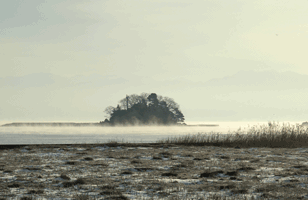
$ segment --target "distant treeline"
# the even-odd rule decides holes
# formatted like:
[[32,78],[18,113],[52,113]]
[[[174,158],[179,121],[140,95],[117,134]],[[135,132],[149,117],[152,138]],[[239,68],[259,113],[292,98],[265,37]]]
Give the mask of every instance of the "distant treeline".
[[[35,123],[12,123],[1,125],[4,127],[15,127],[28,126],[32,127],[37,126],[43,126],[60,127],[70,126],[77,127],[81,127],[94,126],[98,127],[97,126],[103,127],[101,126],[112,126],[105,123],[60,123],[62,122],[56,123],[51,122],[43,123],[37,123],[33,122]],[[191,125],[187,125],[184,123],[180,124],[175,124],[182,126],[182,125],[189,126],[220,126],[217,124],[205,124]]]
[[59,127],[66,126],[83,127],[81,126],[103,126],[99,123],[67,123],[55,122],[52,122],[48,123],[15,123],[5,124],[1,126],[12,126],[16,127],[21,126],[50,126],[54,127],[59,126]]

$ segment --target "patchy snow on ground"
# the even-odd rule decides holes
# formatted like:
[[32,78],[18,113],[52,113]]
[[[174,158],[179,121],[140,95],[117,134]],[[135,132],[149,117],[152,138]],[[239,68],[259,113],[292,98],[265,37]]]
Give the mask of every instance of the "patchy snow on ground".
[[38,199],[75,199],[82,195],[92,198],[101,199],[117,198],[128,199],[168,199],[175,197],[182,199],[210,199],[214,196],[225,196],[235,199],[270,197],[275,198],[281,196],[294,195],[291,197],[306,198],[308,191],[307,183],[308,173],[307,159],[308,149],[301,148],[297,149],[279,149],[259,148],[242,149],[211,147],[187,147],[175,146],[171,147],[151,146],[128,147],[120,144],[115,146],[101,145],[74,144],[76,145],[58,145],[46,147],[42,146],[27,146],[20,148],[0,150],[0,196],[9,199],[18,199],[22,197],[32,197]]

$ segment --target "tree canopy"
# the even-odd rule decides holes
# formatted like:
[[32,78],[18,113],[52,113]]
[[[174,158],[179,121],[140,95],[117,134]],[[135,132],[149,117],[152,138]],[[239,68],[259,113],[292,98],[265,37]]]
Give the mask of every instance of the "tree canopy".
[[154,93],[149,94],[143,93],[139,95],[134,94],[127,96],[118,102],[120,103],[115,107],[110,106],[105,109],[105,113],[107,114],[105,121],[100,123],[104,124],[104,123],[112,125],[152,125],[156,124],[165,125],[169,125],[176,124],[180,122],[184,122],[184,116],[180,110],[178,105],[172,98],[159,96]]

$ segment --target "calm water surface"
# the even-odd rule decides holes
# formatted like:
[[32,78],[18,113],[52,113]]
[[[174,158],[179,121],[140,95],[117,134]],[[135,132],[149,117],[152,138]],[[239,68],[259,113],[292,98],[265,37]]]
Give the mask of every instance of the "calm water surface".
[[[102,143],[114,140],[121,142],[154,142],[160,139],[190,134],[207,133],[207,134],[214,133],[219,133],[224,134],[235,131],[241,128],[241,130],[248,130],[249,127],[267,125],[269,122],[187,122],[188,125],[205,124],[218,124],[219,126],[212,127],[204,126],[192,126],[150,127],[0,127],[0,144],[63,144],[86,143]],[[301,122],[279,122],[279,124],[286,123],[293,125],[297,123],[301,124]]]

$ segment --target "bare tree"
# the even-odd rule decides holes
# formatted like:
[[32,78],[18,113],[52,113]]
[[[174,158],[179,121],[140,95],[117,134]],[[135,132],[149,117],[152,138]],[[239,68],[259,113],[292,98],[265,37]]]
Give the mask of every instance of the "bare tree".
[[179,109],[179,106],[172,98],[166,97],[161,98],[164,100],[162,101],[165,101],[167,106],[172,112],[176,110],[177,109]]
[[127,99],[128,101],[128,108],[130,108],[134,105],[142,102],[142,100],[147,100],[147,98],[148,94],[144,93],[143,93],[140,95],[134,94],[126,96],[128,97],[128,99],[126,98],[121,99],[119,102],[121,109],[127,109]]
[[108,106],[105,110],[104,112],[108,115],[105,115],[105,117],[110,118],[111,115],[115,109],[113,106]]

